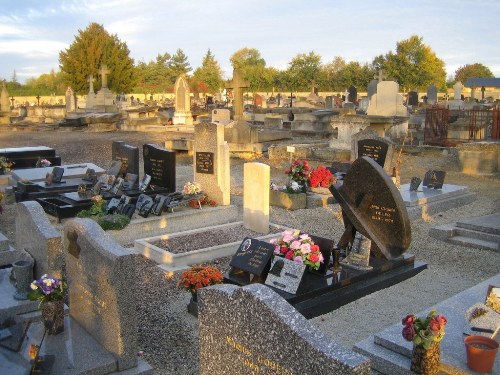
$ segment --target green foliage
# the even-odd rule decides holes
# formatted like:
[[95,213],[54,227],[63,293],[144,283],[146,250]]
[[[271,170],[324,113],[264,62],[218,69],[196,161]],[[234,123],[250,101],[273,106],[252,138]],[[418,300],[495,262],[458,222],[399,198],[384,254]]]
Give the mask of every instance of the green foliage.
[[430,85],[434,84],[439,88],[445,87],[446,73],[444,69],[444,62],[438,58],[431,48],[422,42],[422,37],[414,35],[408,39],[397,42],[396,52],[389,51],[384,57],[382,62],[381,55],[376,58],[373,65],[383,69],[387,73],[389,77],[397,81],[403,90],[417,89],[424,90]]
[[309,91],[313,80],[315,80],[317,84],[321,85],[324,80],[322,68],[321,57],[312,51],[307,54],[302,53],[293,58],[289,65],[287,72],[288,74],[288,81],[289,87],[296,91]]
[[367,64],[362,65],[357,61],[346,63],[342,57],[338,56],[329,64],[326,64],[322,69],[324,80],[322,87],[322,89],[326,90],[343,91],[353,85],[360,91],[366,91],[369,83],[373,77],[375,69]]
[[455,75],[454,77],[455,81],[460,81],[465,84],[466,80],[470,78],[493,78],[494,76],[489,68],[480,63],[476,63],[472,64],[467,64],[464,66],[462,66],[455,71]]
[[88,76],[92,74],[95,80],[94,85],[95,90],[101,89],[101,80],[97,79],[101,65],[105,64],[110,71],[108,78],[108,87],[115,92],[130,92],[134,86],[136,81],[136,77],[133,59],[128,56],[130,52],[126,44],[119,39],[116,34],[111,35],[105,30],[103,26],[96,23],[92,23],[84,30],[79,30],[78,34],[73,42],[68,49],[60,52],[59,57],[60,68],[64,75],[64,79],[67,85],[71,86],[77,93],[84,94],[88,92],[89,88]]
[[234,69],[240,69],[242,73],[243,78],[249,81],[250,85],[250,91],[259,91],[265,88],[268,83],[266,80],[265,67],[266,63],[257,49],[245,47],[235,52],[230,58],[231,63]]
[[189,64],[188,59],[183,50],[179,48],[173,56],[171,57],[169,66],[175,79],[182,74],[188,74],[192,69]]
[[130,219],[126,215],[118,214],[111,215],[107,215],[96,218],[97,223],[101,226],[103,230],[120,230],[126,227],[130,223]]
[[194,72],[191,82],[192,82],[194,91],[205,93],[210,93],[214,94],[220,91],[218,90],[223,87],[222,71],[218,63],[215,59],[209,48],[202,62],[202,66],[197,68]]
[[138,83],[134,91],[146,94],[147,93],[152,93],[167,92],[172,90],[176,78],[170,67],[172,56],[166,52],[163,54],[158,54],[155,61],[150,61],[149,63],[139,62],[136,67],[136,71],[138,78]]

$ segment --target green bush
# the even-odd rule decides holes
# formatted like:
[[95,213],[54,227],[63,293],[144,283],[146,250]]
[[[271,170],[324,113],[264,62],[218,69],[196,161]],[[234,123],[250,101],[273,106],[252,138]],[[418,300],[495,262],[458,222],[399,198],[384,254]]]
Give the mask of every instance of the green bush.
[[93,219],[101,226],[103,230],[120,230],[127,226],[130,222],[128,216],[120,214],[114,214],[110,215],[98,216]]

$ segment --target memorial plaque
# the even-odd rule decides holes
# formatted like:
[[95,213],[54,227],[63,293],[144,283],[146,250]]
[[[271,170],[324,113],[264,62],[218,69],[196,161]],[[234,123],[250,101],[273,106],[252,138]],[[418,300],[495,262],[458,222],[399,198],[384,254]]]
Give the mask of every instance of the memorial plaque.
[[143,194],[143,198],[139,207],[136,206],[139,215],[145,218],[148,217],[154,203],[153,199],[149,196]]
[[107,171],[106,174],[109,175],[116,177],[119,175],[122,166],[122,162],[117,160],[113,160],[115,161],[112,161],[110,167]]
[[372,249],[389,259],[397,258],[404,253],[411,243],[411,229],[409,217],[401,194],[383,168],[369,157],[365,156],[354,161],[344,178],[343,184],[331,185],[330,190],[342,208],[344,219],[345,231],[339,242],[339,246],[345,249],[348,244],[353,242],[356,230],[372,241]]
[[196,173],[210,174],[214,174],[214,153],[208,152],[196,152]]
[[292,294],[295,294],[299,286],[306,267],[304,264],[280,257],[275,257],[271,264],[271,268],[266,279],[265,284]]
[[428,188],[441,189],[443,186],[446,173],[445,171],[430,170],[426,172],[423,182],[423,186]]
[[363,139],[358,142],[358,158],[365,156],[369,157],[375,161],[382,167],[384,167],[387,153],[388,151],[388,144],[383,142],[376,139]]
[[139,188],[141,191],[145,191],[148,187],[150,183],[151,179],[151,176],[147,174],[146,174],[141,181]]
[[119,173],[120,177],[124,177],[126,174],[131,173],[137,175],[139,174],[139,148],[129,145],[122,141],[113,141],[112,146],[112,159],[117,160],[122,162],[122,166]]
[[118,205],[117,205],[116,209],[116,213],[121,213],[125,205],[129,204],[131,197],[124,195],[122,195],[119,199]]
[[113,194],[117,194],[121,189],[124,181],[123,178],[119,177],[114,181],[114,183],[110,191]]
[[422,181],[419,177],[412,177],[410,183],[409,190],[412,191],[417,191],[419,186]]
[[274,245],[266,242],[251,238],[246,237],[240,245],[237,251],[230,262],[230,266],[234,267],[258,276],[262,275],[272,256],[274,251]]
[[165,206],[165,201],[167,200],[167,196],[159,194],[155,197],[151,211],[154,215],[160,216],[163,210],[164,204]]
[[108,203],[106,207],[106,213],[109,214],[114,214],[116,211],[120,203],[120,199],[118,198],[112,198]]
[[132,189],[137,186],[138,180],[138,176],[137,174],[127,173],[124,179],[124,181],[122,185],[122,190],[128,190]]
[[153,186],[167,188],[169,192],[176,192],[176,165],[175,152],[167,150],[158,146],[151,144],[146,144],[143,146],[144,166],[144,173],[151,176],[150,184]]

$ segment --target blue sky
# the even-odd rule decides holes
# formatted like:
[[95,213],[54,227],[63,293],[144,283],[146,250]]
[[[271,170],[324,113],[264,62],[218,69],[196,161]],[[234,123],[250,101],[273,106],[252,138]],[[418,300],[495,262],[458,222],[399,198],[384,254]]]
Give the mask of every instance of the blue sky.
[[14,70],[19,81],[58,69],[58,54],[72,43],[79,30],[84,30],[92,21],[102,24],[108,32],[115,34],[127,44],[135,61],[149,61],[155,59],[158,53],[174,53],[179,48],[183,49],[192,67],[197,68],[209,47],[227,76],[231,76],[230,56],[241,47],[257,48],[268,65],[284,69],[296,54],[312,51],[322,56],[322,63],[331,62],[335,56],[342,56],[347,61],[371,62],[375,56],[395,50],[396,42],[418,34],[445,63],[447,74],[453,74],[458,67],[477,62],[488,66],[496,77],[500,77],[500,29],[499,24],[500,0],[449,0],[419,1],[359,0],[355,1],[255,0],[246,2],[235,0],[65,0],[59,1],[20,0],[4,2],[0,16],[0,79],[11,80]]

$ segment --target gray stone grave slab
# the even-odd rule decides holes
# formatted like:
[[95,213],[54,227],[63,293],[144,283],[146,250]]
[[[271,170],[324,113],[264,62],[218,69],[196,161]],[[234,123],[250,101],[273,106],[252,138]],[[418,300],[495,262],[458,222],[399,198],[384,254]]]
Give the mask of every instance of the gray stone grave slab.
[[263,373],[286,374],[318,374],[322,373],[351,374],[370,374],[370,362],[364,357],[344,348],[319,331],[274,291],[262,284],[253,284],[242,288],[232,285],[213,286],[200,290],[199,303],[200,374],[248,374]]
[[[13,170],[11,176],[14,181],[14,185],[19,181],[25,180],[34,181],[41,181],[45,180],[46,174],[52,172],[53,167],[44,167],[42,168],[32,168],[20,170]],[[67,179],[84,177],[88,168],[94,169],[97,175],[103,174],[105,170],[92,163],[82,163],[78,164],[70,164],[61,166],[61,168],[64,168],[63,180]]]
[[69,288],[70,316],[84,328],[94,339],[115,356],[118,370],[124,370],[137,367],[137,334],[135,282],[135,257],[134,253],[122,247],[112,240],[100,227],[97,223],[89,219],[74,219],[66,223],[64,227],[64,241],[66,257],[66,269]]
[[422,187],[416,191],[410,191],[410,184],[402,184],[400,190],[401,194],[411,220],[425,217],[431,215],[468,204],[472,202],[476,199],[475,193],[470,192],[468,187],[464,186],[448,184],[444,184],[441,189],[437,189]]
[[457,222],[457,226],[461,228],[473,230],[491,234],[500,235],[500,213],[497,213],[489,215],[473,218],[462,219]]
[[[425,310],[415,315],[424,316],[432,310],[436,310],[447,317],[448,321],[444,338],[441,342],[441,372],[447,374],[468,374],[472,372],[467,368],[467,364],[463,330],[466,323],[465,313],[468,308],[475,304],[484,302],[489,285],[500,285],[500,274],[483,282]],[[410,374],[410,362],[412,343],[403,339],[401,332],[403,327],[400,321],[377,334],[355,344],[354,351],[372,358],[372,368],[383,374]],[[500,369],[500,356],[497,355],[493,371]]]

